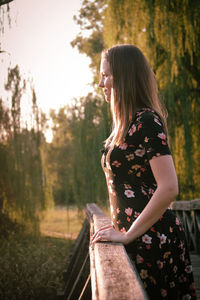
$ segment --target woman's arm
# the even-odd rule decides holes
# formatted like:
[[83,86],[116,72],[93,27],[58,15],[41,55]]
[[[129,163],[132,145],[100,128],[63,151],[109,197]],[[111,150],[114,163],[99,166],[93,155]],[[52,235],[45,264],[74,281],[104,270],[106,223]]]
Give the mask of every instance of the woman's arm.
[[138,237],[145,233],[153,224],[158,221],[169,205],[172,200],[177,196],[178,192],[178,185],[177,178],[174,165],[173,160],[171,155],[165,155],[161,156],[152,158],[149,162],[155,179],[157,184],[157,188],[150,200],[142,212],[138,217],[133,223],[130,228],[126,233],[122,233],[111,228],[100,230],[94,237],[93,241],[94,243],[99,240],[104,239],[115,242],[120,242],[124,244],[128,244],[133,241]]
[[173,160],[171,155],[163,155],[165,156],[156,157],[150,160],[150,165],[155,179],[157,184],[157,188],[149,202],[146,206],[142,212],[132,225],[128,231],[125,235],[125,243],[128,243],[134,240],[138,237],[145,233],[155,222],[157,222],[162,215],[168,207],[172,200],[177,196],[178,192],[178,183],[174,165]]

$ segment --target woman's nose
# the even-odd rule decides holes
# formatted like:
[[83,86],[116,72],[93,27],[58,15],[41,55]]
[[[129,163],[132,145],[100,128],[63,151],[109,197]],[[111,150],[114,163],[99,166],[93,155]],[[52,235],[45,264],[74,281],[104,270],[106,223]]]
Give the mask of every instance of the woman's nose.
[[102,78],[101,78],[99,83],[99,87],[103,88],[104,86],[104,82]]

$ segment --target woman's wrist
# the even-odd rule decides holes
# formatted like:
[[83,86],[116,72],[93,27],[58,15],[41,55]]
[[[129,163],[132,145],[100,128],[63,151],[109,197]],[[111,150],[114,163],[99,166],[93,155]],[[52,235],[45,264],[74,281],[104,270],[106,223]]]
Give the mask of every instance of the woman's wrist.
[[125,245],[127,245],[132,242],[133,242],[134,238],[132,237],[130,237],[130,233],[129,232],[125,232],[123,235],[122,243]]

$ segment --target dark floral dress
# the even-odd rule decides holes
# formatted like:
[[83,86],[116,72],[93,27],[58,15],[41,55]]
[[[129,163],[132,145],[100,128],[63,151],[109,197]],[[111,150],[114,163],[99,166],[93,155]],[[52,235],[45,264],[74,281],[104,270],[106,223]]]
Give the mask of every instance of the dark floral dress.
[[[111,149],[105,149],[102,158],[102,166],[105,173],[108,188],[112,222],[114,227],[118,230],[123,231],[127,231],[149,201],[157,187],[149,162],[153,157],[163,155],[170,155],[170,151],[168,145],[166,136],[164,132],[162,123],[156,112],[148,108],[137,111],[134,119],[130,125],[126,136],[123,143]],[[166,299],[172,300],[179,299],[185,300],[196,299],[194,285],[192,269],[191,263],[185,239],[185,235],[181,224],[179,220],[170,209],[167,209],[157,222],[146,232],[133,242],[125,247],[129,255],[134,262],[149,296],[151,300]]]

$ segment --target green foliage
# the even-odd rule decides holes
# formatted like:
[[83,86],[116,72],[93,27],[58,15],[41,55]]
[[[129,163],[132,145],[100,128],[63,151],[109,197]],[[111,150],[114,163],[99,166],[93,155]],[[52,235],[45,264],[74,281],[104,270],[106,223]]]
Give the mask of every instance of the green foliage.
[[[102,15],[105,8],[106,1],[104,0],[93,1],[83,0],[79,15],[74,17],[75,22],[79,25],[82,31],[71,43],[72,47],[77,47],[80,53],[84,53],[91,58],[91,62],[90,66],[94,73],[94,82],[98,81],[98,73],[100,61],[100,54],[104,48],[104,44],[102,26]],[[83,35],[87,32],[86,37]]]
[[45,139],[40,129],[40,118],[37,106],[34,89],[32,89],[32,129],[24,128],[21,123],[22,119],[21,110],[21,100],[26,88],[26,82],[22,80],[18,66],[9,70],[7,83],[5,84],[5,88],[8,92],[10,97],[10,107],[5,107],[0,99],[0,126],[1,130],[0,139],[0,160],[1,164],[0,175],[0,211],[6,213],[13,219],[15,219],[29,226],[34,231],[39,231],[38,223],[39,219],[37,213],[38,210],[42,210],[52,202],[50,197],[46,198],[45,190],[49,187],[45,182],[45,176],[41,154],[41,143]]
[[61,108],[57,115],[53,110],[50,114],[54,125],[53,126],[54,135],[52,143],[48,145],[46,155],[46,161],[53,187],[53,193],[56,204],[63,203],[69,205],[73,203],[80,207],[84,207],[87,202],[98,202],[105,201],[106,192],[103,173],[100,164],[101,154],[100,150],[103,146],[103,142],[108,133],[107,107],[102,100],[89,94],[87,97],[75,100],[73,105],[69,107]]

